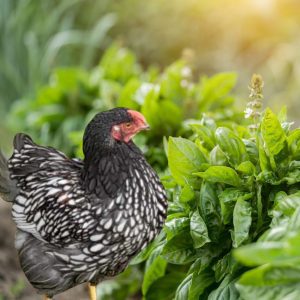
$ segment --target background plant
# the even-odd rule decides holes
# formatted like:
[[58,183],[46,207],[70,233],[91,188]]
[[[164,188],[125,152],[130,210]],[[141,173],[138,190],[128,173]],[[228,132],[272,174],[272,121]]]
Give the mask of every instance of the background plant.
[[35,97],[20,100],[15,103],[8,119],[8,123],[14,131],[29,131],[39,143],[51,145],[60,149],[71,155],[82,156],[81,147],[83,129],[89,120],[98,112],[118,106],[128,107],[139,110],[144,114],[152,129],[148,134],[139,136],[136,141],[142,147],[149,161],[159,170],[165,170],[167,163],[162,144],[163,137],[178,134],[187,135],[191,130],[184,121],[189,118],[197,118],[205,111],[209,111],[208,115],[214,115],[219,120],[240,119],[242,115],[237,113],[232,105],[234,98],[230,93],[236,82],[236,75],[232,73],[219,74],[210,78],[204,77],[194,82],[191,69],[187,60],[179,60],[170,65],[161,73],[155,68],[151,67],[144,71],[138,63],[134,54],[130,51],[115,44],[105,52],[98,66],[89,73],[80,68],[61,68],[54,71],[48,84],[40,88]]
[[1,4],[0,31],[1,44],[0,49],[0,113],[7,110],[9,105],[18,98],[34,94],[39,87],[47,82],[53,69],[60,66],[79,66],[91,67],[97,64],[105,48],[113,41],[118,40],[133,50],[144,67],[155,64],[162,68],[172,63],[183,53],[193,59],[193,68],[200,74],[212,74],[226,70],[235,70],[240,74],[237,86],[240,95],[246,94],[244,89],[252,72],[261,72],[267,81],[274,83],[266,87],[266,100],[279,105],[283,98],[291,107],[290,114],[299,119],[297,91],[299,84],[299,4],[294,0],[249,1],[220,0],[216,1],[175,0],[171,2],[160,0],[155,0],[144,3],[137,0],[111,1],[104,0],[100,1],[84,0],[39,1],[29,0],[22,1],[10,0],[2,0]]

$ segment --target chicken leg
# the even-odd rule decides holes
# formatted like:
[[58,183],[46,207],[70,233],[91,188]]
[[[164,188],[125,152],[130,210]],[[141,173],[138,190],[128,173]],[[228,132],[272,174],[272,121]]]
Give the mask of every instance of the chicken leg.
[[88,284],[89,288],[89,294],[90,300],[97,300],[96,291],[96,285],[91,283]]

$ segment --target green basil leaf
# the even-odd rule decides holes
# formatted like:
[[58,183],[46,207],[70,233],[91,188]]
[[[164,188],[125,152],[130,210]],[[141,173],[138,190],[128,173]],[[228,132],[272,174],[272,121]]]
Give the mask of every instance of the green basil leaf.
[[215,146],[215,142],[214,131],[213,131],[209,128],[201,124],[190,124],[191,127],[201,141],[203,145],[206,149],[210,150]]
[[300,283],[290,283],[286,285],[282,284],[274,286],[262,286],[260,287],[248,285],[235,284],[240,294],[242,300],[248,300],[258,299],[269,300],[281,300],[285,299],[294,300],[300,299]]
[[251,198],[252,194],[244,191],[242,191],[236,188],[227,188],[221,192],[218,196],[220,201],[221,208],[222,220],[224,224],[229,224],[232,220],[234,207],[235,207],[236,202],[239,198],[243,198],[245,200]]
[[167,262],[162,256],[156,256],[152,261],[152,263],[147,267],[147,271],[145,272],[143,281],[142,288],[143,295],[146,295],[147,292],[152,283],[159,278],[163,277],[165,273]]
[[216,282],[220,282],[225,276],[229,274],[233,274],[236,269],[238,268],[238,264],[236,260],[233,257],[231,252],[229,252],[214,264],[212,268],[214,270],[215,274],[215,278]]
[[253,175],[255,175],[256,171],[256,169],[252,162],[250,161],[245,161],[243,162],[239,165],[237,166],[236,170],[250,176]]
[[201,187],[199,200],[198,205],[200,212],[201,216],[205,222],[207,227],[210,239],[215,242],[219,242],[219,237],[221,233],[222,227],[222,223],[220,213],[220,207],[216,190],[216,186],[208,182],[203,182]]
[[195,194],[193,189],[190,185],[186,184],[181,190],[180,197],[179,196],[180,201],[184,203],[187,202],[191,201],[194,198]]
[[228,165],[228,161],[227,158],[224,153],[221,149],[219,145],[216,145],[211,151],[209,156],[210,164],[213,166],[221,166]]
[[185,300],[189,299],[189,290],[192,283],[192,274],[190,274],[184,279],[178,287],[176,291],[175,298],[175,300]]
[[145,299],[150,300],[173,300],[175,295],[176,290],[178,286],[182,281],[185,277],[185,274],[181,272],[172,272],[165,275],[165,276],[158,279],[150,286],[145,296]]
[[274,156],[278,154],[285,146],[286,140],[286,136],[276,115],[268,108],[267,108],[264,115],[262,120],[261,127],[262,136],[266,146],[266,148],[270,154]]
[[264,142],[264,148],[266,152],[270,159],[271,166],[273,170],[276,170],[277,161],[280,161],[286,159],[286,154],[281,156],[279,155],[281,151],[285,150],[287,153],[287,140],[286,135],[276,115],[268,108],[265,112],[261,125],[261,132],[262,138]]
[[234,186],[240,186],[242,183],[239,176],[238,175],[235,170],[229,167],[223,166],[211,166],[204,172],[198,172],[194,174],[208,181],[218,183],[222,183]]
[[208,298],[208,300],[236,300],[240,299],[240,296],[238,291],[236,288],[235,284],[237,280],[237,279],[230,275],[227,275],[223,280],[221,283],[218,288],[211,292]]
[[249,236],[249,232],[252,220],[251,213],[252,213],[252,209],[250,203],[241,198],[239,198],[236,203],[234,208],[233,215],[233,221],[234,229],[232,233],[233,247],[237,247],[241,245],[243,242],[247,240]]
[[190,220],[190,233],[193,240],[194,248],[199,248],[210,241],[208,234],[208,231],[205,223],[199,213],[197,209],[196,211],[193,212],[193,213]]
[[243,162],[249,160],[249,157],[245,145],[241,139],[229,129],[225,127],[221,127],[216,130],[215,137],[216,135],[216,140],[221,149],[224,153],[228,159],[229,163],[235,168]]
[[169,167],[172,175],[178,184],[182,186],[189,184],[195,187],[199,185],[198,180],[193,174],[193,173],[198,171],[201,166],[201,164],[206,162],[205,158],[196,145],[192,142],[186,139],[182,138],[174,138],[170,137],[169,142],[168,149],[168,153]]
[[164,230],[167,234],[168,239],[170,239],[176,235],[182,232],[182,231],[186,231],[190,224],[190,219],[187,217],[176,217],[166,221],[165,224]]
[[290,195],[285,195],[285,196],[280,198],[280,201],[277,201],[277,203],[274,208],[274,212],[279,212],[287,216],[291,216],[300,205],[300,192],[295,193]]
[[300,128],[296,128],[298,129],[293,130],[289,135],[287,139],[289,150],[292,155],[294,158],[299,160],[300,158]]
[[199,298],[211,284],[215,282],[214,278],[213,273],[211,270],[207,269],[201,272],[194,272],[192,275],[191,283],[189,287],[189,291],[188,298],[182,299],[183,300],[187,299],[190,300],[198,300]]
[[267,172],[271,170],[272,170],[270,160],[266,153],[265,149],[264,148],[264,141],[261,132],[258,132],[257,137],[258,151],[259,157],[259,161],[260,167],[262,171],[263,172]]
[[196,252],[193,247],[193,241],[188,232],[182,232],[174,237],[166,243],[164,247],[161,255],[169,262],[175,264],[186,264],[195,260],[196,256]]

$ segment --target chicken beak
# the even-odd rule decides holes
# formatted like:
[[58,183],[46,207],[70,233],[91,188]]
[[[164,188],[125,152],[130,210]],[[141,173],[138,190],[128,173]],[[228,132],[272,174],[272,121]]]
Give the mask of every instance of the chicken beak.
[[140,130],[145,130],[146,131],[150,130],[150,125],[147,123],[143,125],[140,127]]

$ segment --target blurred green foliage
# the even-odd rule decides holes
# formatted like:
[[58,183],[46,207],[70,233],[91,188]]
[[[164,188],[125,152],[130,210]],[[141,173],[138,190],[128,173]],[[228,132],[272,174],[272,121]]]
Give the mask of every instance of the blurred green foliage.
[[32,95],[38,87],[46,81],[52,69],[57,66],[74,65],[85,67],[91,67],[99,58],[99,50],[105,46],[107,32],[114,24],[116,20],[115,15],[106,11],[107,1],[84,1],[80,0],[44,1],[26,0],[22,1],[14,0],[2,0],[0,4],[0,36],[1,40],[0,47],[0,109],[4,109],[10,102],[26,95]]
[[167,162],[162,146],[162,137],[172,135],[186,135],[190,130],[183,121],[189,118],[199,118],[204,111],[209,115],[214,115],[218,120],[235,119],[241,118],[232,106],[234,100],[230,93],[236,82],[236,75],[232,73],[219,74],[210,78],[202,77],[195,82],[188,61],[182,60],[173,63],[161,72],[150,66],[146,71],[139,65],[134,54],[129,50],[114,44],[104,54],[98,66],[90,72],[80,68],[60,68],[55,70],[51,76],[48,84],[38,90],[36,97],[16,101],[8,118],[8,123],[14,131],[24,131],[30,133],[37,142],[58,148],[70,155],[82,156],[81,147],[83,131],[88,121],[98,112],[118,106],[126,107],[139,110],[144,114],[152,129],[149,133],[136,136],[136,143],[142,147],[150,163],[160,170],[165,170]]
[[62,66],[79,66],[90,67],[96,65],[105,48],[113,41],[118,40],[134,51],[144,67],[155,65],[161,68],[170,64],[182,55],[192,61],[193,69],[199,74],[213,74],[230,70],[234,70],[240,74],[237,86],[241,94],[245,94],[245,87],[252,72],[262,73],[267,81],[273,84],[266,87],[266,101],[271,101],[279,107],[282,99],[291,106],[289,113],[299,120],[298,90],[299,84],[299,47],[300,41],[298,31],[300,23],[300,8],[298,0],[239,0],[199,0],[173,1],[155,0],[144,2],[137,0],[109,1],[78,0],[44,1],[26,0],[22,1],[12,0],[3,0],[0,4],[0,113],[5,102],[7,107],[12,101],[24,96],[33,95],[38,88],[47,81],[53,69]]

